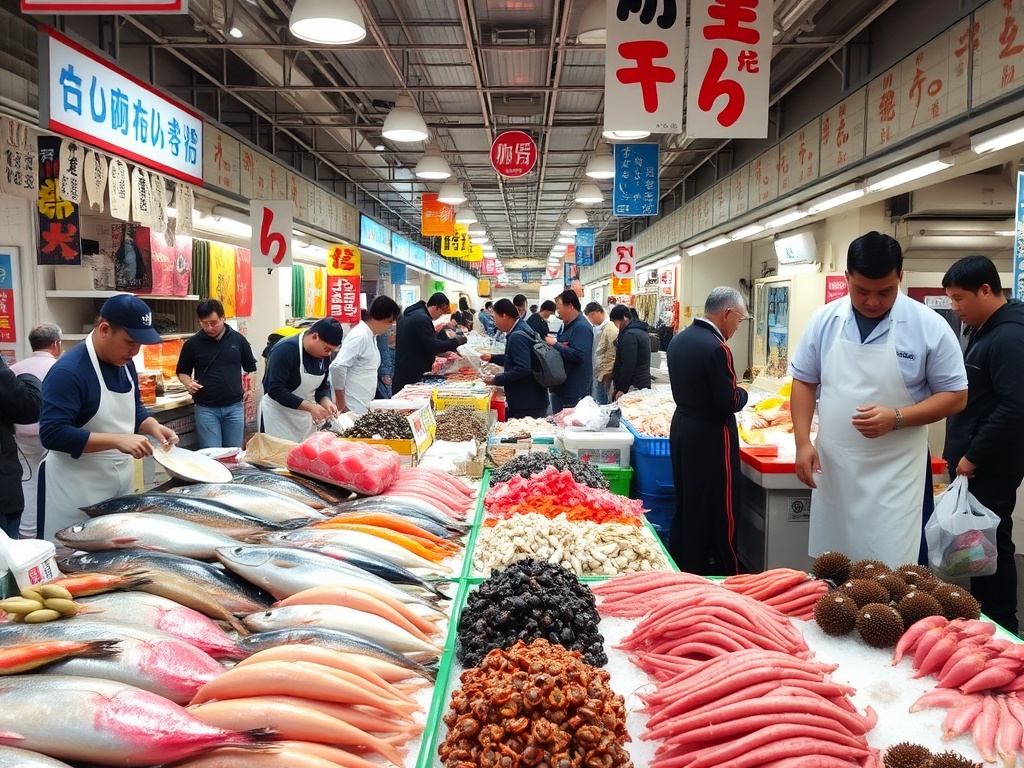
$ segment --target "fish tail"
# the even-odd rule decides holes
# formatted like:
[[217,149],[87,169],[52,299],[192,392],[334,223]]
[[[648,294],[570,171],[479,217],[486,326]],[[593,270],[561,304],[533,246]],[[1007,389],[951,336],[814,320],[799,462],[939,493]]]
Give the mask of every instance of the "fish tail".
[[239,732],[251,745],[258,747],[275,747],[274,742],[282,738],[279,732],[269,728],[257,728]]
[[87,648],[78,655],[96,658],[107,658],[119,654],[121,650],[120,642],[116,640],[97,640],[87,642]]

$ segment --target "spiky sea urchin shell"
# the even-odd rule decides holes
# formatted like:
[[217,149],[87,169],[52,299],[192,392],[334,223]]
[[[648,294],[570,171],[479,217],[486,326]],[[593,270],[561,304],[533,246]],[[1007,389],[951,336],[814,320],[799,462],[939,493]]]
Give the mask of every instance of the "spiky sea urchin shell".
[[923,566],[915,564],[904,564],[893,571],[904,580],[909,585],[920,591],[931,592],[939,582],[936,576],[927,568]]
[[812,567],[812,574],[821,579],[828,579],[836,585],[841,584],[849,579],[851,561],[848,556],[840,552],[824,552],[816,558]]
[[914,589],[901,578],[893,573],[884,573],[876,576],[875,580],[885,588],[889,594],[890,602],[897,602]]
[[904,632],[903,622],[898,612],[886,604],[872,603],[861,608],[856,621],[856,627],[861,637],[868,645],[878,648],[887,648],[895,645]]
[[932,595],[942,607],[943,615],[950,620],[958,618],[969,619],[978,619],[980,615],[980,604],[966,589],[950,584],[942,583],[933,590]]
[[889,748],[884,754],[883,761],[885,768],[932,768],[932,754],[929,749],[921,745],[908,742],[901,742]]
[[814,608],[814,617],[816,622],[825,634],[832,636],[842,636],[851,633],[856,625],[857,615],[857,605],[851,597],[836,591],[823,594],[816,602]]
[[881,561],[870,559],[862,559],[852,563],[850,570],[850,579],[859,579],[872,578],[881,573],[887,573],[892,572],[891,568]]
[[929,768],[982,768],[982,763],[971,760],[956,752],[948,751],[932,755],[932,761]]
[[914,590],[909,593],[895,605],[902,618],[905,627],[909,627],[925,617],[945,614],[941,605],[931,594]]
[[889,595],[886,589],[874,579],[857,579],[848,581],[841,586],[838,590],[853,598],[859,608],[870,603],[889,603]]

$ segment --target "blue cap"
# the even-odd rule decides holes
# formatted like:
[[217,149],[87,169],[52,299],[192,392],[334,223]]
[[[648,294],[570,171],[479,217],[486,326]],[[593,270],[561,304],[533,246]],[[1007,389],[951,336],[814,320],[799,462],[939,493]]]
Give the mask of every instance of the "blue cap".
[[121,326],[135,342],[146,345],[162,343],[159,333],[152,327],[152,311],[145,302],[131,294],[119,294],[106,300],[100,311],[100,316],[109,322]]

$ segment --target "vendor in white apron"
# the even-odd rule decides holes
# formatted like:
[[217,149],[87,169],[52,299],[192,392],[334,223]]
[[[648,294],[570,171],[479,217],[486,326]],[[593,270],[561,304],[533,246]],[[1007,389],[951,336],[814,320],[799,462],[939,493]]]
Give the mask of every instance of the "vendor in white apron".
[[333,400],[328,375],[331,355],[342,345],[343,328],[335,318],[323,318],[300,334],[277,341],[270,354],[263,382],[265,393],[261,402],[261,417],[262,431],[274,437],[300,442],[311,435],[317,427],[338,412]]
[[43,407],[40,419],[40,440],[49,452],[41,467],[44,487],[38,520],[38,534],[52,542],[57,531],[88,519],[80,508],[133,491],[133,459],[153,454],[154,444],[150,438],[168,448],[179,440],[174,432],[151,417],[139,398],[138,378],[133,360],[143,344],[160,344],[160,336],[152,326],[152,312],[142,300],[128,293],[109,298],[102,306],[98,325],[82,342],[60,357],[50,370],[43,383]]
[[[921,543],[921,514],[928,462],[927,426],[963,409],[967,399],[967,379],[959,344],[948,323],[937,312],[898,292],[902,274],[902,252],[895,239],[872,231],[850,243],[846,276],[850,294],[817,310],[789,363],[793,382],[791,404],[797,450],[796,477],[812,488],[809,542],[809,556],[839,550],[854,560],[872,558],[893,566],[918,562]],[[817,439],[811,443],[810,430],[819,385]]]

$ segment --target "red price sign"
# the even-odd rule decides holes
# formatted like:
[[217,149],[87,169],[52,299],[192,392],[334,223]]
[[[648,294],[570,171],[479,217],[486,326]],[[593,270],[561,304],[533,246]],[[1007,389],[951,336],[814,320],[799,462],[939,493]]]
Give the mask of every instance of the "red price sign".
[[616,242],[612,244],[611,253],[613,258],[612,269],[612,277],[622,280],[635,278],[635,242]]
[[841,274],[837,275],[827,275],[825,283],[825,302],[826,304],[849,295],[848,284],[845,275]]
[[290,200],[277,200],[267,201],[251,200],[250,222],[252,230],[251,241],[251,253],[252,267],[273,269],[292,266],[291,242],[292,238],[294,203]]
[[504,131],[495,138],[490,151],[490,158],[493,166],[497,173],[506,178],[518,178],[530,173],[536,164],[538,156],[537,145],[529,134],[519,130]]

